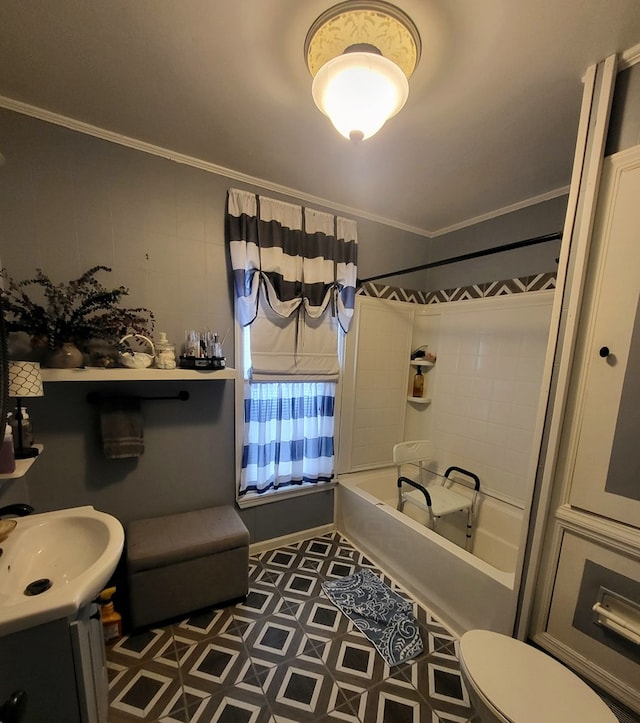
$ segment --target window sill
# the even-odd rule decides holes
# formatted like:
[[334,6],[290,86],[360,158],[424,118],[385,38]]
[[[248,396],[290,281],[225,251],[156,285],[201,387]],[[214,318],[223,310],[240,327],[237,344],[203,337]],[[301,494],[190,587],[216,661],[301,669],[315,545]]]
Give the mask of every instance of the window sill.
[[336,488],[337,482],[335,481],[311,485],[298,488],[275,491],[268,493],[246,495],[236,500],[238,507],[243,509],[281,501],[292,498],[324,491]]

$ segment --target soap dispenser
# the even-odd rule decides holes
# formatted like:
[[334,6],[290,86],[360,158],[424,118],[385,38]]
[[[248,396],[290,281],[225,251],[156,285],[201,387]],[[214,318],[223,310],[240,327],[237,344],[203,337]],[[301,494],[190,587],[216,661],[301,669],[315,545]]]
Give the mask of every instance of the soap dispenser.
[[15,463],[14,448],[12,436],[12,429],[8,422],[5,426],[5,431],[2,443],[0,447],[0,474],[12,474],[16,468]]
[[101,607],[101,619],[103,630],[105,644],[118,641],[122,636],[122,617],[114,608],[114,604],[111,599],[116,591],[116,587],[110,587],[102,591],[99,596]]
[[22,449],[32,447],[34,440],[33,429],[29,415],[25,406],[19,409],[17,407],[9,417],[9,423],[12,429],[13,437],[14,450],[22,448]]

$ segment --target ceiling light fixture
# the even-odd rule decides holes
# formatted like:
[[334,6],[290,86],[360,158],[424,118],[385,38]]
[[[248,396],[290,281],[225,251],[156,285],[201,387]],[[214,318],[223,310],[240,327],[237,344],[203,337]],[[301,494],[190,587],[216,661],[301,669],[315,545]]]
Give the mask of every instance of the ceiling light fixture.
[[420,36],[414,23],[406,14],[394,6],[380,0],[348,0],[329,9],[315,20],[307,35],[304,48],[307,64],[313,78],[312,93],[315,103],[343,136],[354,141],[364,140],[375,134],[389,118],[395,115],[405,104],[409,93],[408,81],[418,62],[421,50]]

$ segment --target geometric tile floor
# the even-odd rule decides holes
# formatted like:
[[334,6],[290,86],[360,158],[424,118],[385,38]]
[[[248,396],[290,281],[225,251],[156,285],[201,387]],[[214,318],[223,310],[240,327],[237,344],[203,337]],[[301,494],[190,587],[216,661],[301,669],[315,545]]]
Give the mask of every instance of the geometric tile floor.
[[[430,612],[419,606],[336,531],[250,557],[250,590],[246,599],[235,606],[205,610],[177,622],[128,636],[107,648],[110,689],[109,722],[151,721],[163,723],[302,723],[307,721],[351,723],[462,723],[474,719],[459,667],[457,640]],[[411,602],[421,629],[424,651],[418,658],[390,668],[356,627],[331,603],[321,590],[321,581],[349,575],[364,567],[372,570],[392,588]]]

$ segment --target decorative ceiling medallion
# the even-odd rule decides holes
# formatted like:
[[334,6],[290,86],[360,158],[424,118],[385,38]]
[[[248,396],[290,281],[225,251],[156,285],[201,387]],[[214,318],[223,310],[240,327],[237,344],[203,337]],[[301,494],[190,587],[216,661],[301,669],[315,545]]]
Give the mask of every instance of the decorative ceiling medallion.
[[401,68],[407,78],[411,76],[420,58],[421,44],[419,33],[413,22],[403,11],[383,1],[350,0],[330,8],[313,23],[306,37],[304,50],[308,67],[313,77],[330,60],[342,54],[350,46],[363,44],[373,46],[379,50],[381,54]]

